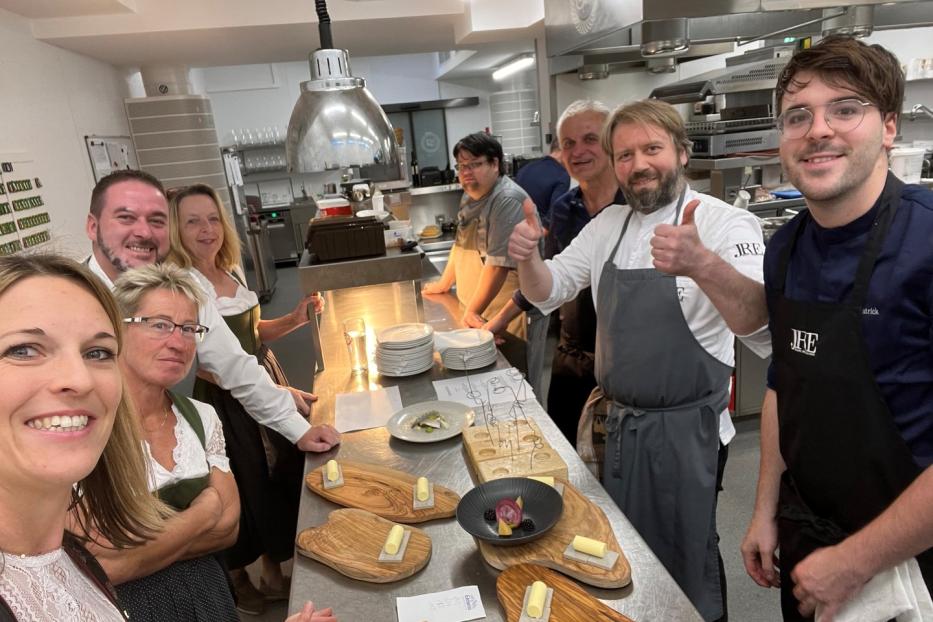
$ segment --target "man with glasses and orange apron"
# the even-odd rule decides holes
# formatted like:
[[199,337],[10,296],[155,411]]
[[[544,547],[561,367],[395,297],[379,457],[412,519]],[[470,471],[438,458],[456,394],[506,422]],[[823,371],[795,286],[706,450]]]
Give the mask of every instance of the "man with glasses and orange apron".
[[765,256],[765,281],[774,355],[761,421],[761,462],[755,511],[741,550],[749,575],[763,587],[780,587],[784,620],[832,619],[841,613],[849,620],[888,620],[900,614],[898,609],[878,609],[872,618],[857,597],[892,575],[874,577],[894,568],[913,579],[911,592],[920,607],[909,620],[933,620],[933,603],[929,595],[933,571],[933,327],[933,193],[918,186],[906,185],[889,171],[887,151],[893,146],[905,85],[898,59],[884,48],[843,37],[831,37],[793,56],[778,80],[780,154],[786,176],[805,196],[808,208],[774,235]]
[[[458,141],[453,150],[460,182],[464,191],[459,210],[457,236],[444,272],[440,279],[423,287],[424,295],[447,293],[455,284],[458,300],[466,307],[461,321],[467,327],[482,328],[486,322],[483,316],[492,317],[510,301],[519,284],[514,262],[507,253],[508,240],[514,226],[523,219],[522,202],[529,198],[524,190],[503,173],[501,144],[492,136],[482,133],[473,133]],[[523,312],[508,325],[508,332],[522,340],[526,335],[526,316]],[[513,341],[505,344],[503,351],[514,364],[526,355],[520,345]],[[534,311],[539,322],[544,317]],[[534,386],[537,379],[529,379]]]
[[[764,352],[769,348],[760,271],[764,247],[757,217],[690,189],[683,172],[691,150],[682,118],[672,106],[654,99],[623,105],[610,116],[601,136],[604,150],[609,154],[628,205],[608,205],[559,254],[545,263],[536,249],[541,232],[532,219],[514,227],[508,250],[518,262],[522,292],[544,312],[549,312],[591,285],[596,309],[595,376],[609,402],[603,485],[706,621],[726,619],[725,581],[716,534],[716,504],[729,443],[735,432],[727,410],[736,335],[755,335],[746,342]],[[761,307],[757,318],[746,310]]]

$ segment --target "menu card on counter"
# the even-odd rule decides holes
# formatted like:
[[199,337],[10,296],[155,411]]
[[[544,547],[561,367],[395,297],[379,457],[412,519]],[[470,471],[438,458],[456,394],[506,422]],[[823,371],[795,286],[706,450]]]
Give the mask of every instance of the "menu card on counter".
[[403,408],[398,387],[393,386],[386,388],[368,391],[337,394],[335,402],[335,428],[341,433],[385,426],[392,415]]
[[457,402],[472,407],[490,406],[500,404],[509,404],[518,401],[535,400],[534,390],[515,367],[477,374],[470,374],[454,378],[433,381],[433,385],[439,400]]
[[486,616],[477,585],[472,585],[449,590],[410,597],[397,597],[397,608],[398,622],[464,622],[474,620],[484,619]]

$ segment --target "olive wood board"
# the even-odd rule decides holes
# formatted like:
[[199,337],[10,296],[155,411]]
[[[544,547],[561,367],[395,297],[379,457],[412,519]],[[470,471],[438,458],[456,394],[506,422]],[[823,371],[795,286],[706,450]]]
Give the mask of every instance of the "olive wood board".
[[297,549],[299,553],[324,564],[350,578],[373,583],[388,583],[407,578],[424,568],[431,558],[432,544],[430,537],[423,531],[415,527],[405,526],[411,533],[403,559],[398,562],[380,562],[378,559],[390,531],[395,523],[359,509],[346,508],[332,511],[325,524],[300,531],[296,539]]
[[337,504],[368,511],[389,520],[410,524],[454,516],[460,497],[453,491],[437,484],[433,485],[435,503],[433,508],[414,510],[413,505],[414,499],[413,490],[418,478],[405,472],[376,465],[343,460],[339,460],[345,485],[328,489],[323,486],[323,467],[316,468],[309,472],[305,478],[306,484],[313,492]]
[[634,622],[632,619],[614,610],[588,593],[573,581],[557,573],[542,566],[531,564],[521,564],[508,568],[499,575],[496,582],[497,598],[505,611],[507,622],[516,622],[520,620],[526,588],[539,579],[553,590],[550,606],[549,622]]
[[[560,520],[549,531],[540,538],[526,544],[511,546],[499,546],[477,540],[482,557],[493,567],[502,570],[518,564],[529,563],[539,564],[563,573],[584,583],[602,588],[621,588],[631,583],[631,569],[605,515],[600,508],[566,481],[558,478],[564,485],[563,510]],[[607,543],[608,550],[617,552],[619,557],[612,569],[608,570],[566,558],[563,553],[576,534]]]

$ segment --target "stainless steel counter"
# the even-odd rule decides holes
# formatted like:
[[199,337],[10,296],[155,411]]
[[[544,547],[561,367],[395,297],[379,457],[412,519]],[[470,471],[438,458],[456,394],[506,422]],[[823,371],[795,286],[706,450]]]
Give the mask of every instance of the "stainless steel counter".
[[[412,577],[396,583],[372,584],[350,579],[323,565],[296,553],[289,610],[293,614],[309,599],[321,606],[332,606],[342,621],[389,622],[396,620],[395,603],[396,596],[411,596],[469,585],[478,585],[489,621],[504,621],[504,613],[496,598],[495,581],[499,572],[484,562],[473,539],[451,518],[420,524],[433,541],[433,554],[427,567]],[[330,354],[325,370],[314,378],[314,390],[320,400],[314,405],[314,423],[333,423],[335,397],[338,393],[397,385],[404,405],[436,399],[431,380],[464,375],[436,365],[431,371],[411,378],[396,379],[379,376],[372,365],[368,376],[350,376],[349,359],[340,328],[340,319],[358,315],[366,319],[371,361],[374,344],[373,334],[377,329],[416,318],[415,302],[407,283],[391,284],[328,292],[321,327],[324,350]],[[583,586],[588,592],[637,621],[662,620],[669,622],[700,620],[700,616],[577,455],[542,408],[536,404],[525,409],[537,421],[547,439],[567,463],[571,482],[605,511],[632,569],[632,584],[623,589],[607,590]],[[325,454],[307,454],[306,471],[317,468],[333,457],[375,463],[423,476],[462,495],[473,487],[460,438],[424,445],[406,443],[390,437],[384,427],[345,434],[341,446]],[[437,330],[456,329],[461,310],[453,295],[424,297],[425,319]],[[302,487],[298,530],[325,523],[330,512],[339,507]],[[497,367],[509,366],[500,354]]]

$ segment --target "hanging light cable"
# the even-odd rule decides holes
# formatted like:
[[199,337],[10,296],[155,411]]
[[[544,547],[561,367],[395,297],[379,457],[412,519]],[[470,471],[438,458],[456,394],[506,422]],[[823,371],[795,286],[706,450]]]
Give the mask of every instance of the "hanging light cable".
[[398,179],[401,175],[395,134],[383,110],[365,85],[365,79],[352,76],[348,51],[334,48],[331,30],[331,20],[326,8],[326,0],[315,0],[321,48],[309,54],[311,80],[301,83],[301,92],[292,113],[286,139],[286,157],[289,172],[317,172],[352,166],[378,167],[384,179]]

